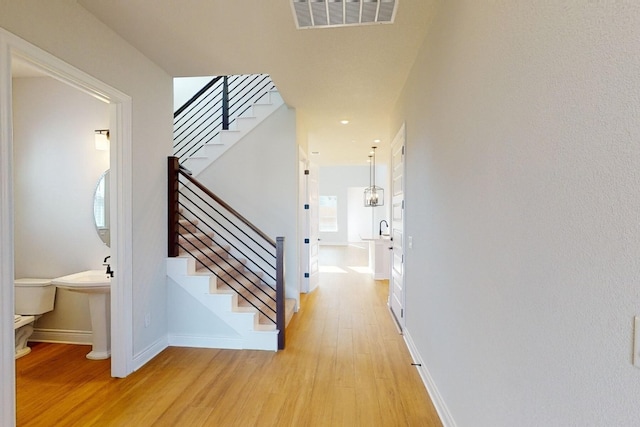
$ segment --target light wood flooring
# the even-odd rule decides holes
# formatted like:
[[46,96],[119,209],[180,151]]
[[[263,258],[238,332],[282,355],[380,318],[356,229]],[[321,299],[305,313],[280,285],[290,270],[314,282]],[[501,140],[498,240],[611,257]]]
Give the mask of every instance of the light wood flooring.
[[34,343],[32,353],[17,361],[17,426],[373,426],[442,426],[435,410],[387,309],[388,281],[372,281],[371,275],[356,272],[367,264],[367,250],[350,247],[322,247],[321,253],[322,270],[319,289],[302,297],[301,309],[294,317],[287,330],[287,348],[279,352],[176,348],[168,348],[145,366],[125,379],[111,379],[109,361],[86,360],[87,346]]

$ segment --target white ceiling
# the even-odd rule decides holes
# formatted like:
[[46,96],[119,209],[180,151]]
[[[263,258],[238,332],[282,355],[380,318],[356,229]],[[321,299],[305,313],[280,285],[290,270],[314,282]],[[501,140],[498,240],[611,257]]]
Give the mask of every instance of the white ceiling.
[[[399,0],[394,23],[331,28],[297,29],[290,0],[110,0],[77,0],[90,12],[174,77],[261,73],[270,74],[287,104],[297,110],[298,124],[309,136],[309,151],[320,151],[312,160],[321,165],[334,164],[365,164],[370,147],[375,139],[380,139],[378,154],[382,162],[386,159],[390,135],[394,132],[389,127],[389,113],[399,94],[426,33],[438,0]],[[341,119],[351,120],[348,125],[339,124]]]

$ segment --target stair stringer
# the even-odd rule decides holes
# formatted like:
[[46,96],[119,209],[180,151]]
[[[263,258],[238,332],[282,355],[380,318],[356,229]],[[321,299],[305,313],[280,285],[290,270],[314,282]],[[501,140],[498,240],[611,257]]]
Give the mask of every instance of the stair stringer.
[[258,316],[255,309],[237,306],[237,293],[232,291],[216,290],[216,275],[196,272],[195,261],[192,257],[176,257],[167,259],[167,275],[184,290],[233,329],[238,335],[237,339],[224,341],[229,345],[215,348],[261,350],[278,351],[278,330],[258,323]]
[[279,93],[276,89],[272,89],[240,116],[231,124],[229,130],[221,130],[211,141],[206,143],[197,153],[183,161],[184,166],[192,172],[194,176],[197,176],[236,143],[240,140],[285,103]]

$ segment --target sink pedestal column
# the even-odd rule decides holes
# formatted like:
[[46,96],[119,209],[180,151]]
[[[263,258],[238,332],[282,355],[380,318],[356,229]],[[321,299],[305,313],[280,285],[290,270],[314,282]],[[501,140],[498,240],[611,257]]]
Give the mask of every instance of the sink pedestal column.
[[96,360],[105,359],[110,358],[110,294],[111,278],[105,271],[99,270],[89,270],[60,277],[52,280],[51,283],[56,286],[74,292],[83,293],[88,295],[92,329],[92,351],[85,357]]
[[86,359],[97,360],[106,359],[110,357],[110,292],[88,294],[92,328],[92,351],[86,355]]

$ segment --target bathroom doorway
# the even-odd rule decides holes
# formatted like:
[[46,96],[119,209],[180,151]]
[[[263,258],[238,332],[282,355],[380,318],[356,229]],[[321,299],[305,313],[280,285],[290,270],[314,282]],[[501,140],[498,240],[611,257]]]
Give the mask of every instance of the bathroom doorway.
[[[94,209],[94,195],[98,188],[109,188],[104,185],[98,186],[109,167],[110,159],[109,144],[96,144],[95,129],[109,129],[109,104],[41,72],[18,58],[12,58],[12,86],[14,238],[14,276],[18,279],[29,278],[50,279],[88,270],[106,271],[102,261],[111,255],[107,237],[110,233],[106,212]],[[88,295],[51,286],[48,290],[54,292],[55,302],[54,309],[44,313],[33,322],[25,324],[16,336],[23,336],[18,345],[22,354],[30,350],[22,344],[31,329],[36,328],[28,339],[33,342],[62,342],[72,344],[91,344],[94,335]],[[16,315],[29,315],[40,313],[34,306],[27,312],[18,294],[23,295],[27,288],[16,288]],[[95,212],[100,214],[104,243],[96,229]]]
[[[0,284],[0,314],[2,319],[12,318],[14,311],[14,287],[16,251],[14,244],[15,213],[14,174],[21,166],[15,163],[14,154],[12,79],[14,73],[22,72],[13,68],[22,66],[108,104],[106,109],[110,140],[108,159],[110,170],[111,204],[110,208],[111,226],[111,264],[117,272],[111,284],[111,376],[124,377],[133,371],[132,302],[130,297],[132,288],[131,265],[131,229],[131,100],[128,96],[84,73],[10,33],[0,29]],[[13,361],[14,328],[4,321],[0,329],[0,339],[2,351],[0,375],[3,379],[0,391],[2,414],[0,422],[11,420],[15,413],[15,365]],[[52,251],[56,251],[55,242],[52,242]],[[49,219],[44,215],[41,221],[45,222]]]

